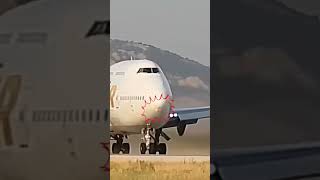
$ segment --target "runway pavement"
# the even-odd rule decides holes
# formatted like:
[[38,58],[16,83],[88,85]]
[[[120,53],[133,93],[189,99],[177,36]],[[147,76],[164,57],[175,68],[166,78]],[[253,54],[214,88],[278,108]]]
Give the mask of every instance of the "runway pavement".
[[138,160],[151,161],[155,162],[156,161],[177,162],[183,161],[187,162],[193,161],[198,162],[210,161],[210,156],[175,156],[157,155],[111,155],[110,161],[134,161]]

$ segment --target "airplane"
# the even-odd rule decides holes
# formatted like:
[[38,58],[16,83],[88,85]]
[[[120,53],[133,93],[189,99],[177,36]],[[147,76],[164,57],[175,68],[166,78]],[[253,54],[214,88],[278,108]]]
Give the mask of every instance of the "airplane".
[[112,154],[118,154],[121,152],[124,154],[130,154],[130,147],[129,143],[123,143],[123,139],[133,134],[141,134],[143,142],[140,145],[140,153],[144,155],[147,151],[150,154],[166,154],[167,148],[165,143],[160,143],[160,136],[168,141],[171,138],[162,130],[168,128],[177,128],[177,132],[181,137],[184,133],[187,125],[194,124],[200,119],[206,118],[210,117],[210,107],[180,108],[175,108],[170,86],[166,77],[160,66],[151,60],[144,59],[140,60],[128,60],[119,62],[111,65],[110,70],[110,119],[110,134],[111,140],[117,141],[112,144]]
[[[71,0],[67,1],[61,0],[51,1],[45,0],[31,2],[11,10],[0,16],[0,170],[0,180],[45,180],[68,179],[72,180],[105,179],[109,173],[109,147],[110,143],[109,126],[110,122],[109,97],[109,43],[110,37],[109,2],[104,0]],[[167,126],[177,126],[178,118]]]

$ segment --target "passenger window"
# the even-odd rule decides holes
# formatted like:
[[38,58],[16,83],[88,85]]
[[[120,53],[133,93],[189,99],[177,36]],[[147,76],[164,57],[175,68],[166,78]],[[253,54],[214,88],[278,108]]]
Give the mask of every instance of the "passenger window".
[[70,110],[69,113],[69,121],[72,122],[73,120],[73,110]]
[[34,121],[38,121],[38,117],[39,115],[37,111],[34,111],[33,115],[34,117],[33,116]]
[[45,114],[46,112],[46,121],[50,121],[50,111],[46,111]]
[[48,121],[51,121],[52,119],[52,112],[50,110],[48,113]]
[[41,122],[43,118],[43,114],[41,110],[40,112],[39,110],[38,115],[39,113],[38,117],[38,121]]
[[32,116],[32,120],[35,121],[36,114],[33,110]]
[[84,110],[82,110],[82,121],[85,121],[86,117],[86,111]]
[[56,111],[52,111],[52,121],[55,121],[56,119]]
[[55,120],[60,121],[60,111],[57,111],[57,119]]
[[42,122],[41,121],[43,120],[43,112],[41,111],[39,111],[39,117],[38,121]]
[[93,119],[93,113],[91,109],[89,112],[89,121],[92,121]]
[[45,112],[43,111],[41,111],[41,116],[40,121],[45,121]]
[[107,122],[108,118],[108,110],[105,110],[104,119],[105,122]]
[[67,119],[67,111],[63,111],[63,121],[65,122]]
[[76,110],[75,115],[75,119],[78,123],[79,119],[79,110]]
[[55,121],[56,119],[56,111],[53,111],[52,114],[52,121]]
[[100,112],[101,111],[97,110],[96,115],[96,121],[98,122],[100,119]]
[[43,112],[39,111],[37,113],[37,121],[41,122],[42,118],[42,113]]

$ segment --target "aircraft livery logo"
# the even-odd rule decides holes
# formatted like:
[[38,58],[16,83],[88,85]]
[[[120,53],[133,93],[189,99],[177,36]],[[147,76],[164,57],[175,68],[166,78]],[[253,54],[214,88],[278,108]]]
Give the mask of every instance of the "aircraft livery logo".
[[1,89],[0,96],[0,147],[4,145],[9,146],[13,145],[13,139],[12,132],[11,128],[10,115],[14,108],[17,102],[21,85],[22,79],[23,78],[19,75],[11,75],[7,77],[0,77],[0,83],[3,84]]
[[117,89],[117,86],[115,85],[113,85],[110,90],[110,102],[111,108],[114,108],[115,104],[114,105],[114,100]]
[[89,30],[85,37],[87,37],[99,35],[110,35],[110,21],[95,21],[91,28]]

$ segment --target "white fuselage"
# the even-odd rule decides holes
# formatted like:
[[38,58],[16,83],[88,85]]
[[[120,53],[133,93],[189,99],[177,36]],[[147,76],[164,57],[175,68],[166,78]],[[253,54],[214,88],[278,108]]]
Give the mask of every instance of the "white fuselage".
[[173,109],[172,93],[168,82],[160,67],[155,63],[149,60],[131,60],[125,61],[112,65],[110,69],[110,78],[111,82],[110,87],[110,123],[111,133],[116,134],[133,134],[140,133],[142,128],[145,128],[148,124],[153,128],[157,129],[166,124],[169,118],[169,114]]

